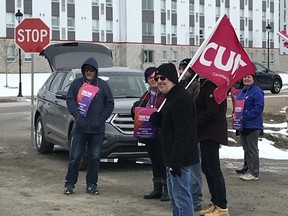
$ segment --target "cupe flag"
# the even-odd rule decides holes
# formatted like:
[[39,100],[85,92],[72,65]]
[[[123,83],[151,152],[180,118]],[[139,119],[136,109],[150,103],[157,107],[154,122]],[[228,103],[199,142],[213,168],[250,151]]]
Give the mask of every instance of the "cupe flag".
[[234,29],[227,16],[228,15],[224,15],[218,21],[215,28],[209,37],[204,41],[199,49],[193,57],[189,64],[192,69],[198,74],[208,79],[217,85],[217,87],[214,92],[214,97],[217,103],[219,104],[225,100],[227,96],[227,92],[231,87],[234,83],[240,80],[244,77],[248,75],[255,74],[255,67],[239,41]]

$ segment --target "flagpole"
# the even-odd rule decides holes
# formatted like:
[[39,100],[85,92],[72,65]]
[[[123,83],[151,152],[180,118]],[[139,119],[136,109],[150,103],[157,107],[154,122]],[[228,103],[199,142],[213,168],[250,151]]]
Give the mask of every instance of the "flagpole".
[[281,33],[279,32],[276,33],[283,39],[288,42],[288,38]]

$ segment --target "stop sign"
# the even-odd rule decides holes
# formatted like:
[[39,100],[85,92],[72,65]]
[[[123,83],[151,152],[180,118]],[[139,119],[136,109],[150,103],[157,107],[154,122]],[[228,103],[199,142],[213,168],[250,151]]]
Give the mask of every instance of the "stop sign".
[[24,52],[31,53],[38,53],[42,51],[44,47],[46,47],[50,42],[50,30],[48,26],[39,18],[26,18],[16,27],[15,32],[15,42]]

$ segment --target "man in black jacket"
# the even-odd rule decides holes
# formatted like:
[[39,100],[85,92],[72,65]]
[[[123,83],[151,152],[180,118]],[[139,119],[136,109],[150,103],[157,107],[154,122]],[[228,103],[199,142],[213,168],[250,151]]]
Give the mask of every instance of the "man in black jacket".
[[165,167],[166,166],[168,190],[170,197],[173,215],[177,215],[194,216],[193,201],[190,184],[191,165],[199,163],[199,159],[197,147],[197,138],[196,115],[194,103],[187,91],[178,83],[178,74],[174,64],[170,63],[166,63],[159,66],[155,74],[154,78],[160,91],[165,95],[166,101],[160,112],[156,112],[151,115],[150,120],[154,125],[161,128],[160,137],[161,135],[162,153]]

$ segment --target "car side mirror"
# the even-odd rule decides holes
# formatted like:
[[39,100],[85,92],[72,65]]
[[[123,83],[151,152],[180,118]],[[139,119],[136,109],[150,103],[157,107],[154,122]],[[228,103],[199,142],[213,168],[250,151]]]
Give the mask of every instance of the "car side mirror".
[[56,94],[56,98],[59,99],[66,100],[67,95],[67,91],[57,91]]

